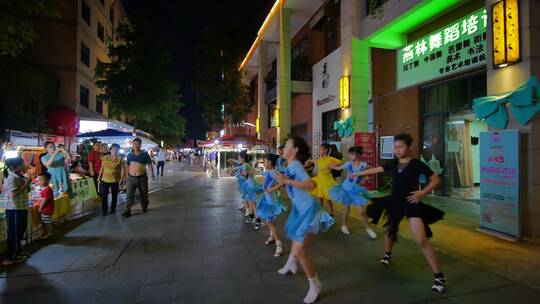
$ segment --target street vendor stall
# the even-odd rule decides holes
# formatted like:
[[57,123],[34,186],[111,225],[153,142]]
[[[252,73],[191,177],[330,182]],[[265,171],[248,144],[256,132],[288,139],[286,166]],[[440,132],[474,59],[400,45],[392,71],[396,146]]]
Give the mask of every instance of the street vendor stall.
[[234,168],[234,162],[237,162],[239,152],[246,150],[248,154],[252,156],[252,164],[256,171],[262,171],[263,169],[264,154],[268,151],[268,147],[262,142],[253,137],[245,136],[224,135],[222,137],[212,140],[197,143],[203,149],[206,156],[213,152],[217,152],[216,165],[218,177],[223,177],[230,176],[229,171]]
[[113,129],[104,130],[79,134],[77,137],[81,143],[83,140],[98,139],[102,142],[110,145],[114,143],[119,144],[121,148],[127,152],[131,147],[131,143],[134,138],[140,138],[142,143],[142,149],[146,150],[148,151],[154,147],[158,146],[158,144],[144,137],[140,137],[136,134],[125,132],[120,131]]
[[[39,207],[40,192],[40,188],[35,181],[38,174],[46,169],[43,165],[40,159],[46,152],[42,145],[45,139],[61,144],[67,141],[63,136],[45,135],[41,134],[35,137],[35,134],[10,131],[10,134],[16,134],[7,140],[11,140],[9,145],[6,144],[5,150],[1,158],[2,160],[19,157],[22,159],[27,168],[26,176],[33,181],[31,185],[31,190],[28,201],[29,210],[28,233],[30,239],[32,234],[40,224],[38,211]],[[57,185],[53,185],[54,201],[54,212],[52,218],[54,222],[61,222],[68,219],[76,218],[94,210],[98,205],[96,189],[93,179],[76,173],[69,173],[70,193],[65,193]],[[3,241],[6,237],[5,205],[6,199],[0,191],[0,251],[2,251]],[[68,158],[66,158],[66,171],[68,171]]]

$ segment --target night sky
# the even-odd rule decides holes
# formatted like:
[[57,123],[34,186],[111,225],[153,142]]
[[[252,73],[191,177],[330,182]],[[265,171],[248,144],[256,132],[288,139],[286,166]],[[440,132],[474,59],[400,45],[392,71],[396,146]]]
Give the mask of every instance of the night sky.
[[136,11],[144,11],[152,20],[158,30],[163,33],[171,54],[173,74],[178,81],[185,105],[182,114],[187,120],[187,138],[204,139],[206,128],[202,121],[201,114],[203,110],[195,100],[195,94],[190,86],[195,74],[194,53],[199,40],[201,29],[210,26],[218,26],[224,24],[231,24],[240,28],[245,39],[238,42],[245,46],[245,53],[249,49],[261,25],[272,6],[275,0],[211,0],[189,1],[167,0],[122,0],[125,8],[128,13]]

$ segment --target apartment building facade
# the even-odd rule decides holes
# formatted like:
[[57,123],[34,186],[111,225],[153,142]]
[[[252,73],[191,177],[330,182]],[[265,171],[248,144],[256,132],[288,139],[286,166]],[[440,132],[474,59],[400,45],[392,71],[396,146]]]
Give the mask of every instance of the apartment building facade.
[[108,115],[107,105],[97,100],[99,90],[95,85],[94,74],[98,62],[110,62],[107,50],[109,44],[118,43],[115,31],[119,24],[126,22],[126,13],[120,0],[63,0],[61,4],[61,17],[57,19],[45,18],[35,20],[35,26],[38,38],[25,54],[27,60],[36,66],[54,75],[60,83],[59,100],[60,104],[76,112],[80,120],[105,120]]
[[[540,150],[540,116],[536,115],[527,121],[517,120],[510,112],[506,128],[495,127],[489,117],[480,116],[473,106],[475,99],[491,95],[494,100],[517,89],[540,75],[540,32],[536,16],[540,15],[540,4],[533,0],[446,0],[370,0],[366,1],[344,0],[278,0],[268,15],[240,68],[244,70],[246,83],[257,83],[257,105],[253,111],[259,137],[274,146],[282,142],[290,134],[303,135],[311,144],[317,158],[317,145],[323,142],[336,143],[343,151],[355,143],[355,132],[372,132],[377,142],[377,164],[385,163],[382,142],[384,138],[402,132],[410,133],[415,139],[414,148],[418,156],[439,165],[443,184],[436,194],[477,201],[481,200],[481,163],[479,139],[484,132],[510,129],[519,131],[519,146],[514,154],[519,155],[519,197],[510,214],[493,214],[520,224],[513,236],[540,236]],[[490,219],[489,211],[504,213],[502,206],[483,212],[483,222]],[[338,132],[343,126],[352,128],[352,134]],[[535,99],[529,95],[529,101],[533,104]]]

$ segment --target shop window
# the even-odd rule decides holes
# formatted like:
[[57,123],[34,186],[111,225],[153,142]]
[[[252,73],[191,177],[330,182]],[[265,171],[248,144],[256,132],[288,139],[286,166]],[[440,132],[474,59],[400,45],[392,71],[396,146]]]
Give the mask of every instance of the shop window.
[[268,105],[268,128],[273,128],[277,127],[277,123],[276,118],[274,115],[274,112],[277,106],[275,102],[274,102]]
[[91,9],[88,5],[84,0],[81,0],[81,16],[83,20],[85,20],[88,25],[91,25]]
[[367,0],[365,1],[366,5],[366,15],[374,17],[378,17],[382,15],[382,9],[383,5],[389,0]]
[[89,106],[89,89],[82,85],[80,87],[80,105],[81,105],[88,108]]
[[81,44],[80,59],[82,63],[89,67],[90,67],[90,50],[82,41]]
[[97,112],[101,114],[103,114],[103,102],[99,100],[97,96],[96,97],[96,112]]
[[334,122],[341,119],[341,109],[336,109],[322,114],[322,143],[326,143],[334,141],[339,141],[339,136],[337,130],[334,129]]
[[292,49],[291,56],[291,79],[299,81],[312,81],[312,68],[309,63],[308,58],[308,41],[307,36],[296,46]]
[[97,25],[97,35],[100,40],[100,41],[105,42],[105,32],[104,28],[102,24],[98,22]]

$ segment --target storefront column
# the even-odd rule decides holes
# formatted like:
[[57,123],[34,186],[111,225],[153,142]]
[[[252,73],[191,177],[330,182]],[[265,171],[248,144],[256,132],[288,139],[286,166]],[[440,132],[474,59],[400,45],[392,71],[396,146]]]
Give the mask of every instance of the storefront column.
[[[341,42],[343,67],[342,72],[342,76],[350,76],[350,98],[351,104],[350,108],[342,110],[342,119],[345,119],[352,115],[354,120],[354,132],[367,132],[369,128],[369,101],[370,95],[369,91],[370,83],[370,70],[369,47],[367,42],[357,38],[361,20],[360,16],[362,1],[350,0],[341,0]],[[354,144],[354,136],[342,140],[343,148]]]
[[258,47],[258,82],[258,110],[259,128],[258,139],[263,140],[268,140],[268,109],[265,98],[266,88],[265,76],[267,75],[268,65],[268,55],[267,42],[262,40],[261,40]]
[[[520,4],[521,56],[521,62],[503,68],[495,69],[493,65],[492,34],[491,29],[487,31],[487,74],[487,95],[499,95],[513,90],[519,85],[535,75],[540,78],[540,45],[537,41],[540,36],[540,19],[536,17],[540,15],[540,2],[532,0],[522,0]],[[528,237],[540,237],[540,114],[524,127],[516,121],[508,107],[510,121],[507,129],[519,129],[521,135],[520,160],[521,175],[520,180],[520,200],[522,225],[522,235]],[[486,0],[486,7],[489,8],[497,1],[493,0]],[[488,17],[488,29],[492,28],[492,20]]]
[[291,131],[291,127],[290,123],[291,119],[291,51],[291,37],[290,30],[291,24],[290,17],[291,11],[285,8],[282,0],[280,15],[280,20],[279,31],[280,35],[279,42],[277,88],[277,104],[279,111],[279,126],[277,129],[277,145],[284,144],[284,142]]

